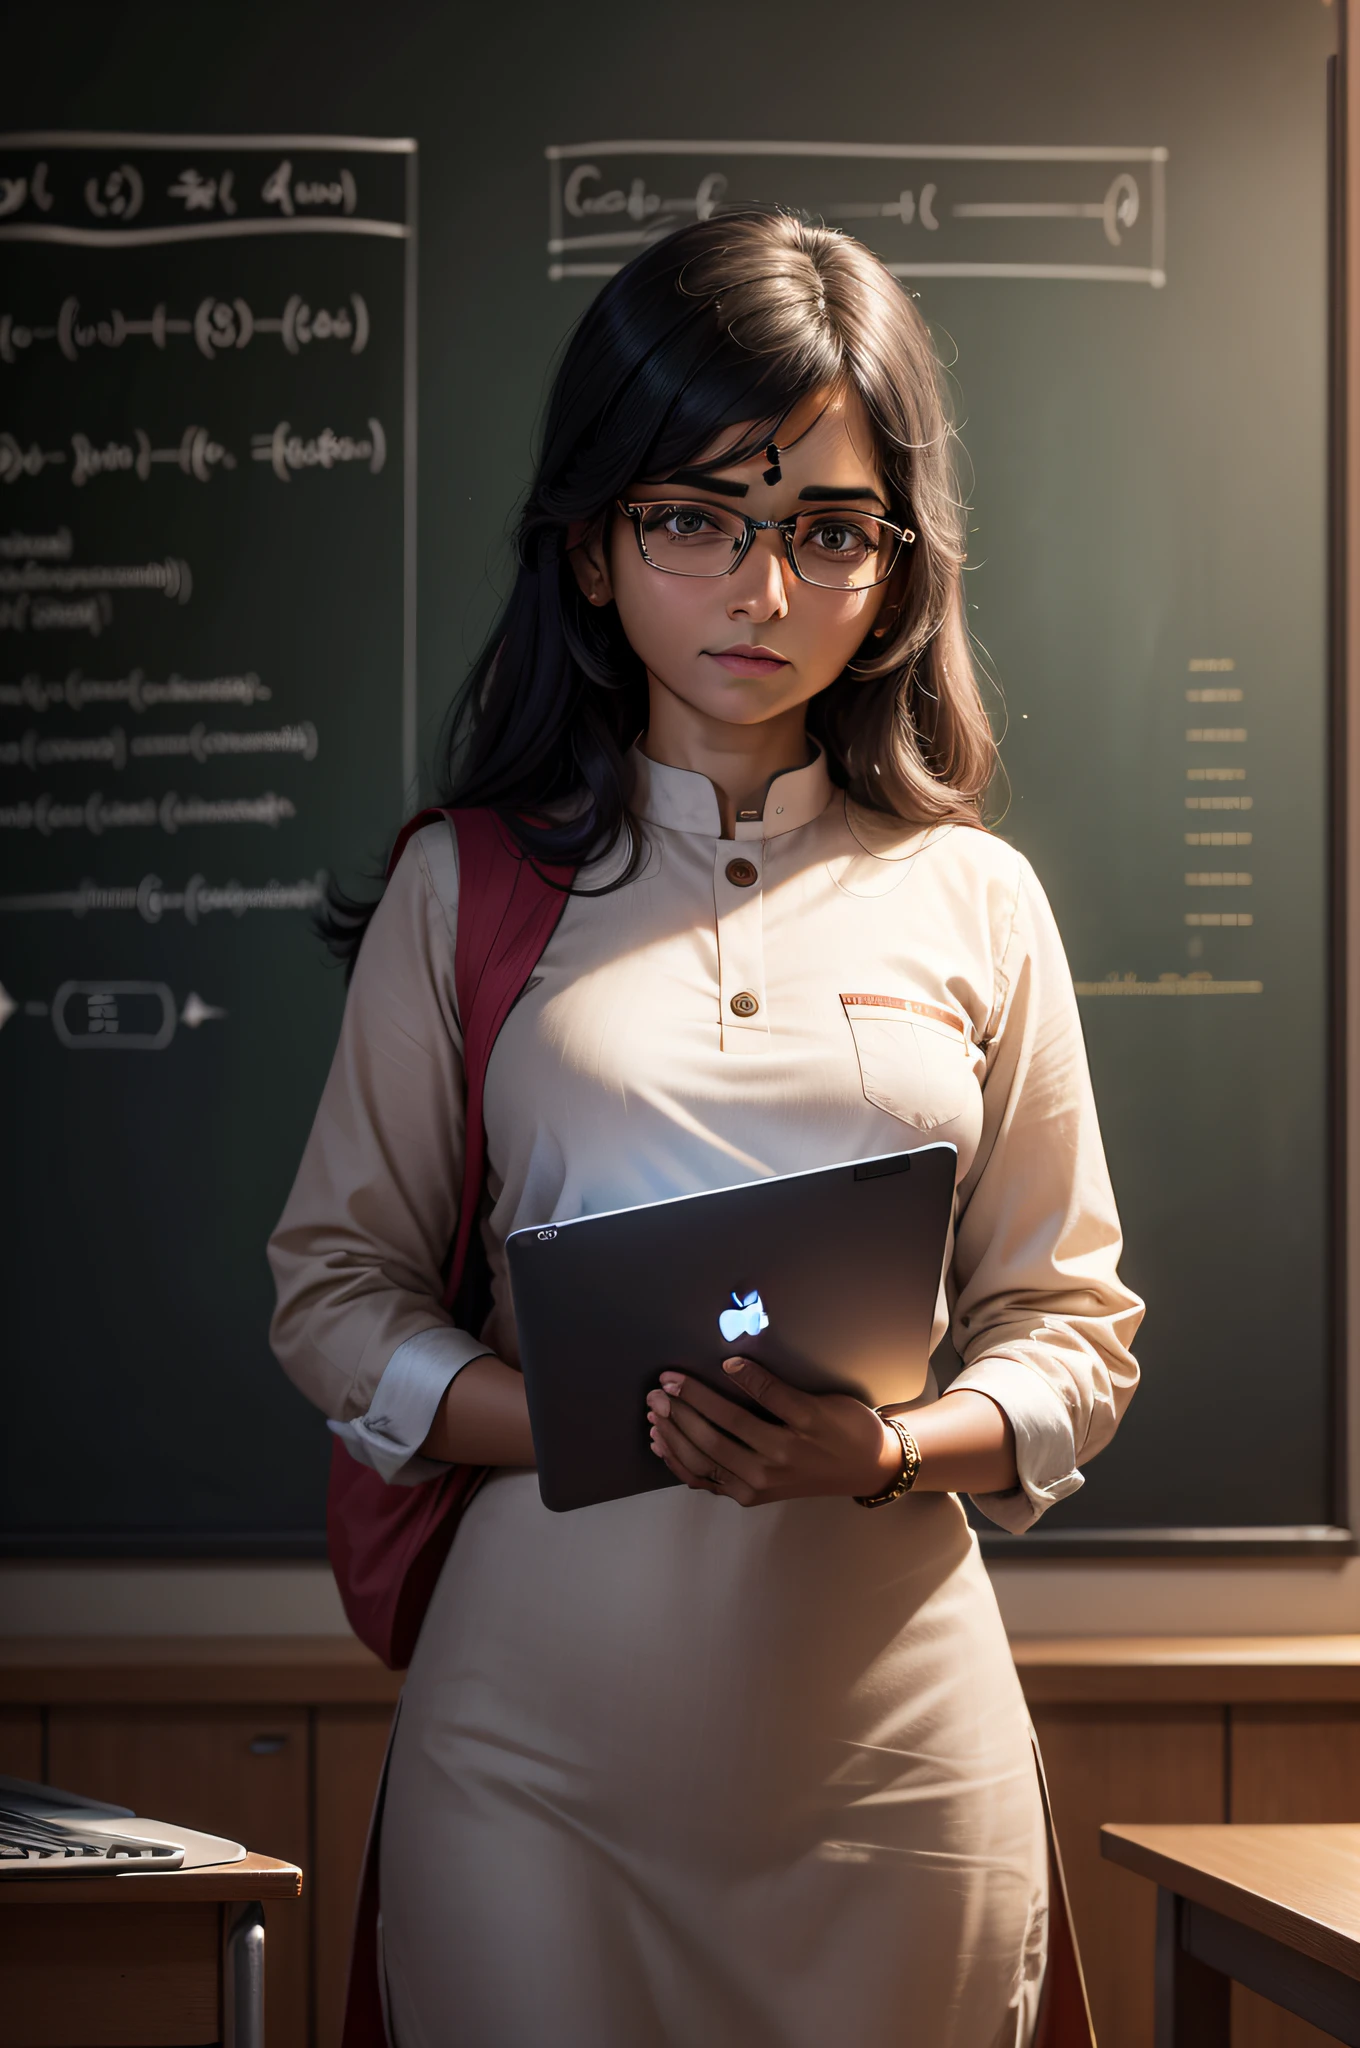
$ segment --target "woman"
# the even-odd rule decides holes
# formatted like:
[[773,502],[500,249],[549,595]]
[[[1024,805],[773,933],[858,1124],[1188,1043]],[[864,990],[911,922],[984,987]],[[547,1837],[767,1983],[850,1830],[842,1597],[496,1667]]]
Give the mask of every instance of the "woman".
[[[993,1596],[957,1494],[1016,1532],[1082,1483],[1077,1467],[1109,1440],[1138,1376],[1129,1348],[1142,1307],[1116,1277],[1119,1238],[1065,959],[1029,866],[979,822],[995,758],[961,623],[962,528],[934,359],[920,315],[875,258],[847,237],[782,216],[741,212],[684,228],[634,260],[588,310],[562,362],[521,527],[517,584],[451,728],[444,801],[496,809],[531,854],[579,871],[536,974],[501,1031],[487,1073],[489,1318],[460,1331],[441,1308],[441,1267],[454,1231],[464,1104],[451,959],[459,907],[455,843],[442,821],[414,835],[361,941],[335,1064],[272,1254],[280,1294],[273,1341],[284,1368],[386,1479],[416,1485],[453,1460],[495,1467],[461,1524],[418,1642],[392,1755],[381,1852],[385,1976],[398,2048],[888,2047],[1017,2048],[1031,2038],[1046,1949],[1046,1842],[1026,1714]],[[750,1364],[732,1370],[783,1428],[668,1370],[647,1399],[651,1447],[682,1485],[554,1517],[538,1496],[502,1248],[511,1229],[910,1146],[928,1132],[958,1146],[957,1206],[934,1338],[950,1333],[965,1367],[941,1398],[933,1382],[900,1431],[848,1396],[796,1397]]]

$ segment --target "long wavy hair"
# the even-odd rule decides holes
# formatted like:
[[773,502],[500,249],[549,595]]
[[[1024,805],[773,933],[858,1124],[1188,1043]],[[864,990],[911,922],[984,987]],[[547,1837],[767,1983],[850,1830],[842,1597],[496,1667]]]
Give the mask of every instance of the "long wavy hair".
[[[539,862],[577,866],[630,837],[632,860],[610,887],[623,886],[640,863],[641,833],[628,808],[627,752],[648,723],[647,679],[611,605],[596,609],[581,594],[567,554],[585,533],[602,531],[632,484],[707,459],[727,426],[738,430],[718,459],[725,465],[745,460],[772,439],[791,408],[812,392],[854,389],[870,418],[894,516],[916,531],[877,622],[841,676],[808,704],[808,729],[825,747],[831,778],[859,805],[912,822],[978,824],[998,755],[975,675],[962,604],[963,522],[939,363],[920,312],[878,259],[851,236],[778,212],[742,208],[683,227],[644,250],[603,287],[567,344],[546,411],[536,474],[517,522],[515,584],[489,639],[450,707],[440,744],[435,801],[495,811],[524,853]],[[331,946],[352,961],[372,909],[334,892],[324,928]]]

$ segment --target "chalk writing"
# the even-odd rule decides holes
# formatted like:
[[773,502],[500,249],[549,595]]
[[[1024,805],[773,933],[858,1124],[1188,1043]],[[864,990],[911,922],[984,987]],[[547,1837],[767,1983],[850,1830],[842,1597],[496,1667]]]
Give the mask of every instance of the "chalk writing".
[[555,280],[613,275],[631,253],[666,236],[687,220],[710,218],[718,206],[745,203],[785,206],[853,227],[900,277],[1031,278],[1165,285],[1165,148],[895,144],[812,142],[666,140],[550,146],[548,276]]
[[38,160],[28,175],[0,176],[0,218],[19,213],[30,203],[42,213],[50,211],[54,202],[48,187],[48,163],[44,160]]
[[79,802],[63,802],[47,791],[32,801],[0,805],[0,831],[32,831],[42,837],[77,829],[97,838],[109,830],[134,828],[157,829],[170,836],[188,827],[229,826],[262,826],[273,828],[298,816],[293,800],[271,791],[258,796],[214,799],[182,795],[172,790],[160,796],[129,800],[110,798],[97,790]]
[[253,912],[314,912],[324,900],[327,877],[324,871],[286,884],[273,880],[252,887],[233,880],[217,885],[209,884],[202,875],[192,875],[182,889],[169,889],[156,874],[146,874],[136,884],[122,885],[82,881],[73,888],[0,895],[0,914],[66,913],[80,918],[97,913],[136,913],[145,924],[156,925],[167,915],[181,914],[193,926],[206,916],[225,913],[239,919]]
[[8,310],[0,312],[0,364],[16,365],[29,351],[49,344],[73,363],[92,350],[119,350],[131,341],[144,340],[163,353],[175,339],[190,339],[207,361],[246,349],[257,336],[276,337],[289,355],[298,356],[315,344],[337,343],[356,356],[366,351],[371,335],[370,311],[363,295],[355,291],[334,307],[316,307],[300,293],[290,293],[278,315],[257,314],[243,296],[201,298],[191,315],[173,315],[162,300],[146,316],[130,317],[116,306],[98,314],[86,313],[77,294],[67,294],[53,320],[23,320]]
[[51,533],[27,533],[12,529],[8,534],[0,534],[0,560],[30,559],[35,560],[70,560],[73,550],[73,539],[70,529],[64,526]]
[[0,595],[22,592],[129,591],[157,593],[185,605],[192,594],[192,577],[187,561],[169,556],[162,560],[136,564],[96,565],[56,565],[27,560],[19,569],[0,563]]
[[187,167],[167,189],[169,197],[181,200],[186,213],[200,212],[211,213],[219,209],[227,216],[236,215],[237,206],[232,194],[235,172],[229,168],[218,177],[205,176],[193,167]]
[[291,217],[300,209],[326,209],[354,215],[357,205],[357,185],[352,172],[343,167],[334,179],[295,179],[292,161],[284,158],[266,179],[261,189],[261,195],[266,204],[277,206],[283,215]]
[[337,434],[327,427],[310,437],[295,433],[288,421],[280,421],[271,434],[252,434],[252,455],[255,462],[268,462],[281,482],[288,483],[295,472],[316,468],[326,470],[354,463],[364,464],[374,476],[385,467],[387,451],[386,437],[380,420],[370,417],[367,434],[353,435]]
[[319,747],[316,726],[307,720],[270,729],[210,729],[199,722],[187,732],[149,733],[128,738],[121,725],[99,735],[43,735],[30,726],[18,740],[0,742],[0,767],[22,767],[34,772],[55,766],[100,763],[121,772],[130,760],[190,758],[201,764],[216,758],[232,756],[284,755],[314,762]]
[[74,1051],[157,1052],[167,1049],[179,1024],[195,1032],[205,1023],[223,1020],[228,1014],[226,1007],[208,1002],[191,989],[180,1006],[170,986],[160,981],[116,978],[97,981],[65,980],[50,1001],[30,998],[20,1002],[0,985],[0,1030],[15,1015],[48,1022],[62,1047]]
[[88,678],[75,668],[63,680],[44,680],[36,674],[27,674],[16,683],[0,683],[0,709],[26,710],[40,715],[56,708],[79,712],[92,705],[121,704],[139,714],[166,705],[182,705],[204,703],[249,706],[271,700],[272,690],[253,672],[196,680],[173,674],[161,682],[147,678],[139,668],[120,678]]
[[125,162],[102,175],[90,177],[83,187],[85,203],[90,213],[101,220],[111,217],[119,221],[132,222],[141,211],[145,195],[144,183],[139,169]]
[[8,431],[0,431],[0,483],[12,485],[24,478],[39,477],[47,466],[64,464],[67,458],[64,450],[45,450],[36,442],[21,444],[17,437]]

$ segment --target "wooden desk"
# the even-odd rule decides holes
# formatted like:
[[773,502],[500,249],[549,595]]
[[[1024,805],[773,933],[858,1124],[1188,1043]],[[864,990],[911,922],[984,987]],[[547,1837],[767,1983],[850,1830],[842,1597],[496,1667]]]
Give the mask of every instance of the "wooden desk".
[[1103,1826],[1102,1855],[1158,1885],[1155,2048],[1230,2048],[1230,1985],[1235,1980],[1354,2048],[1360,2048],[1360,1825]]
[[303,1876],[297,1866],[250,1854],[237,1864],[147,1875],[127,1873],[90,1879],[0,1880],[0,2048],[264,2048],[264,1901],[299,1897]]

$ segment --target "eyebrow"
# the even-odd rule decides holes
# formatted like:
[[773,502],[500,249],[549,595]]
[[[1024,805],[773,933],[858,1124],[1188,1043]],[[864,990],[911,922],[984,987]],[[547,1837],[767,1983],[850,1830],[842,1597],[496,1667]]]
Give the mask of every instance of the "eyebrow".
[[881,503],[885,502],[875,488],[865,487],[849,487],[810,485],[799,493],[800,501],[840,502],[861,499],[874,499]]
[[[672,472],[663,482],[691,486],[734,498],[745,498],[749,491],[749,486],[716,475],[701,468],[681,468]],[[839,503],[855,500],[874,500],[883,504],[882,495],[873,487],[851,487],[811,485],[799,492],[799,501]]]
[[681,468],[672,472],[665,482],[684,484],[712,491],[717,494],[738,498],[747,497],[749,487],[745,484],[721,478],[701,468]]

